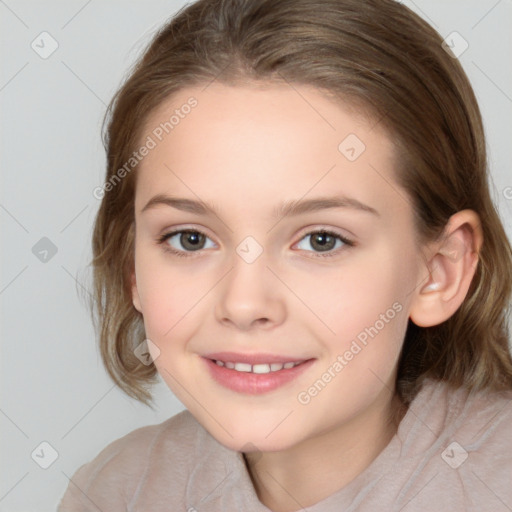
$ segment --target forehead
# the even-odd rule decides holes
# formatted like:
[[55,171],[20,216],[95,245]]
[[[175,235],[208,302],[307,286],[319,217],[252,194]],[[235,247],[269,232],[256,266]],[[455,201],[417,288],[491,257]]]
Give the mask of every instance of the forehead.
[[[192,125],[202,133],[201,126],[193,121],[199,118],[201,123],[209,122],[235,129],[243,127],[251,131],[252,136],[256,135],[257,125],[264,128],[271,135],[278,131],[286,130],[296,136],[301,132],[309,137],[316,133],[333,134],[337,132],[337,136],[349,126],[363,134],[368,128],[383,139],[387,134],[380,130],[368,107],[363,106],[361,101],[345,101],[326,91],[322,91],[312,86],[284,83],[250,82],[237,86],[232,86],[214,82],[205,86],[196,86],[180,90],[163,101],[145,120],[143,132],[147,134],[164,129],[163,137],[171,134],[175,136],[187,131],[186,127]],[[160,124],[171,121],[167,131]]]
[[155,145],[139,165],[136,203],[140,203],[151,194],[179,191],[183,195],[213,198],[236,194],[241,202],[276,195],[282,198],[296,199],[311,191],[320,194],[336,190],[362,194],[367,202],[373,199],[376,184],[382,189],[385,180],[393,180],[394,158],[393,141],[363,109],[330,98],[313,87],[296,85],[252,84],[241,86],[227,86],[214,82],[208,86],[184,89],[163,102],[146,120],[142,140],[150,137]]

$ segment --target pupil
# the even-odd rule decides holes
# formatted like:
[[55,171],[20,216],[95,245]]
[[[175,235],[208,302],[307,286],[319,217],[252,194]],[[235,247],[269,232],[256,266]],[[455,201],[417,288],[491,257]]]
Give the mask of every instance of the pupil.
[[203,235],[199,233],[195,232],[184,232],[182,235],[181,240],[182,246],[188,248],[193,249],[197,249],[200,244],[201,239]]
[[325,250],[332,248],[329,243],[330,242],[331,242],[331,246],[334,239],[331,235],[330,235],[326,233],[319,233],[315,235],[314,240],[314,245],[315,243],[319,245],[320,249]]

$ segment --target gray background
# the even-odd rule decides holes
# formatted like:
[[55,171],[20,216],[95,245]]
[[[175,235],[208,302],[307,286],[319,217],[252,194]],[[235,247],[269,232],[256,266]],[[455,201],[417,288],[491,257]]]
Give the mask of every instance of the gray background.
[[[54,511],[74,471],[114,440],[138,427],[161,422],[184,408],[161,381],[156,388],[157,413],[122,394],[111,382],[102,367],[88,313],[76,290],[90,287],[88,269],[92,223],[99,203],[91,193],[103,180],[105,159],[100,137],[101,120],[107,104],[131,64],[156,29],[185,3],[181,0],[123,1],[76,0],[46,1],[0,0],[0,30],[2,57],[0,75],[2,194],[0,201],[2,255],[0,297],[2,314],[0,440],[2,467],[0,477],[0,512]],[[512,180],[510,171],[512,132],[512,70],[510,65],[512,0],[403,1],[433,25],[445,37],[457,30],[470,45],[460,59],[472,82],[484,116],[492,174],[494,197],[510,237],[512,230]],[[49,32],[59,45],[53,54],[44,60],[30,46],[43,30]],[[43,261],[32,250],[46,236],[58,250]],[[48,459],[52,450],[40,444],[46,440],[59,456],[46,470],[37,463]]]

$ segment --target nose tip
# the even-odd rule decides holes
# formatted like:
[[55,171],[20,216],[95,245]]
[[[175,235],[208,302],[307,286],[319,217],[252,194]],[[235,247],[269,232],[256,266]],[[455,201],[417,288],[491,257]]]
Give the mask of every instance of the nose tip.
[[230,327],[236,326],[239,330],[248,331],[255,328],[268,329],[281,323],[285,316],[285,308],[280,291],[279,283],[268,265],[268,253],[264,252],[262,245],[252,236],[247,236],[238,245],[229,271],[219,284],[219,292],[215,308],[216,320]]

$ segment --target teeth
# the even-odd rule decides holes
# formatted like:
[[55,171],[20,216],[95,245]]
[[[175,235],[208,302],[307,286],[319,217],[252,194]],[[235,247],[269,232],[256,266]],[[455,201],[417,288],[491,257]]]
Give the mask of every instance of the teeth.
[[271,370],[271,368],[269,364],[257,364],[252,366],[252,371],[253,373],[262,374],[269,373]]
[[244,372],[251,372],[252,368],[250,364],[242,363],[235,363],[234,369],[237,371]]
[[266,363],[252,365],[245,363],[224,362],[216,359],[215,363],[219,366],[223,366],[229,369],[241,372],[249,372],[257,374],[264,374],[272,372],[279,371],[283,369],[290,369],[299,364],[303,361],[280,363],[276,363],[266,364]]

